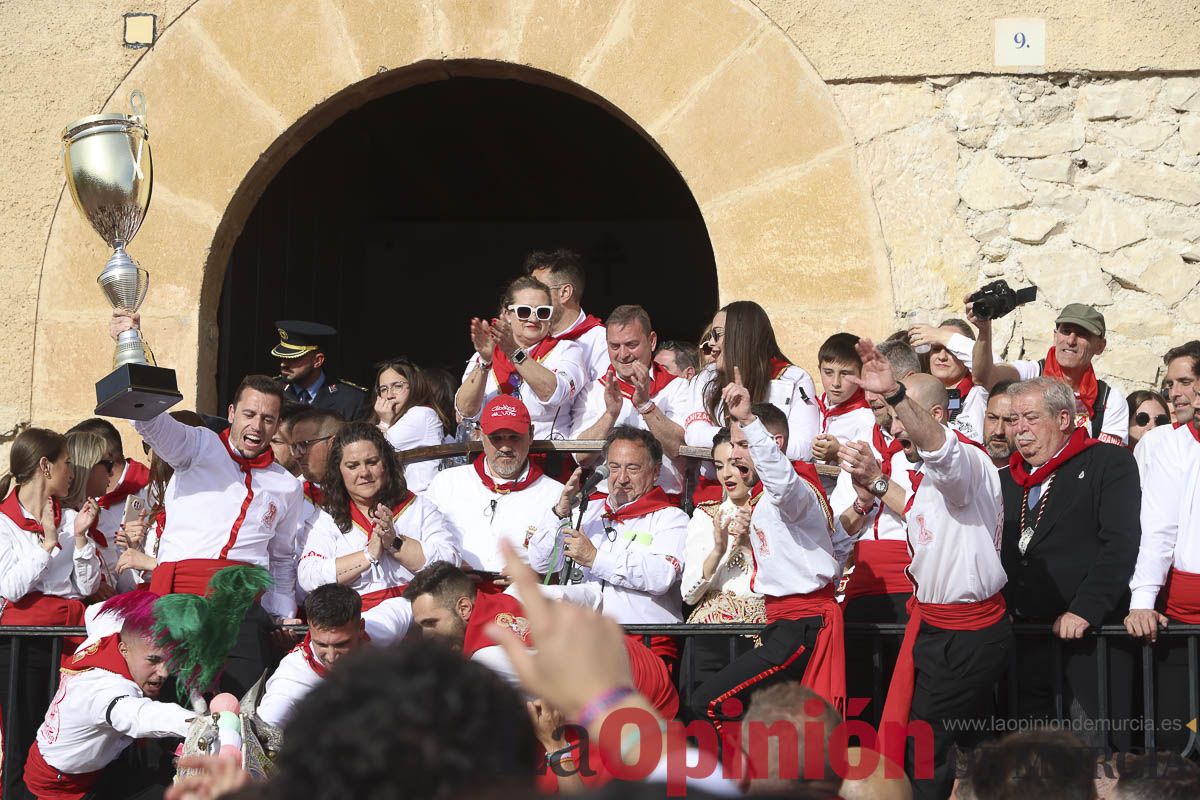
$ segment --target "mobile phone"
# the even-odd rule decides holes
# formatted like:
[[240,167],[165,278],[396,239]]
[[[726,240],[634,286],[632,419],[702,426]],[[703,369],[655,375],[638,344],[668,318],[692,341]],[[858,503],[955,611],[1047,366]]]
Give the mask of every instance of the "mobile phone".
[[126,500],[122,524],[128,524],[138,519],[140,514],[145,511],[146,505],[144,500],[137,496],[129,496]]

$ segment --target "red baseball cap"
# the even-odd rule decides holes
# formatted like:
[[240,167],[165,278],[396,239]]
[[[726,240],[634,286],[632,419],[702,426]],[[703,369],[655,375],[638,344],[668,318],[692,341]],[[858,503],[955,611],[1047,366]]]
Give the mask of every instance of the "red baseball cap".
[[524,434],[530,431],[531,425],[530,415],[526,406],[519,398],[502,394],[495,397],[486,404],[482,412],[479,425],[484,434],[491,434],[499,430],[510,430],[519,434]]

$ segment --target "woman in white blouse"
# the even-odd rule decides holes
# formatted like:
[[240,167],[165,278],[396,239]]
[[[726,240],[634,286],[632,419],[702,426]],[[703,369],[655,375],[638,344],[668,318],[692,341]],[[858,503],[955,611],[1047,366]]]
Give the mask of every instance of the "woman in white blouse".
[[501,301],[500,317],[489,321],[473,318],[469,326],[475,353],[469,361],[455,400],[457,411],[466,419],[477,419],[487,401],[501,393],[519,396],[530,412],[534,439],[564,438],[571,429],[573,400],[584,385],[583,351],[576,342],[557,340],[549,336],[552,308],[548,286],[530,277],[520,277],[510,283]]
[[[755,565],[748,538],[750,515],[761,491],[761,483],[753,491],[746,485],[742,471],[731,461],[732,451],[728,429],[721,429],[714,438],[713,461],[718,481],[723,491],[723,499],[704,502],[697,506],[689,524],[681,588],[684,604],[695,605],[687,620],[689,624],[766,623],[764,599],[750,588]],[[697,685],[724,667],[730,660],[729,644],[723,637],[698,636],[692,639],[695,660],[692,679]],[[756,637],[739,641],[739,650],[747,650],[756,641]]]
[[[397,454],[415,448],[443,444],[446,434],[445,426],[435,407],[433,389],[421,369],[404,358],[395,358],[378,364],[375,384],[376,398],[373,414],[369,421],[377,424]],[[437,473],[438,463],[437,459],[410,463],[404,466],[404,476],[409,490],[416,493],[424,491]]]
[[322,510],[314,522],[297,569],[297,579],[302,589],[309,592],[324,584],[338,582],[352,587],[362,595],[364,611],[385,600],[400,596],[415,573],[432,561],[443,560],[456,564],[460,563],[455,537],[432,502],[408,491],[394,451],[378,428],[370,424],[354,422],[343,428],[333,441],[326,474],[321,483],[326,495]]

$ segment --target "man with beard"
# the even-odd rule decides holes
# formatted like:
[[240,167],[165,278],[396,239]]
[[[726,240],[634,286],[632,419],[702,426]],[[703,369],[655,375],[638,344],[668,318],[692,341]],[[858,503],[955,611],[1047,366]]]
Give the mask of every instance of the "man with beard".
[[[1010,581],[1005,592],[1014,621],[1051,624],[1054,636],[1063,641],[1059,651],[1046,638],[1023,641],[1018,656],[1018,713],[1033,719],[1056,718],[1055,684],[1061,673],[1063,713],[1080,724],[1071,726],[1092,746],[1106,747],[1109,743],[1104,721],[1093,727],[1103,703],[1114,721],[1132,714],[1132,658],[1122,648],[1110,648],[1108,697],[1102,699],[1096,673],[1097,640],[1083,637],[1089,628],[1122,622],[1129,605],[1129,582],[1138,555],[1140,494],[1136,464],[1126,448],[1100,444],[1076,424],[1074,395],[1068,385],[1046,376],[1017,383],[1007,390],[1012,399],[1012,432],[1017,451],[1011,458],[1009,471],[1000,475],[1004,498],[1004,530],[1001,556]],[[1128,732],[1114,733],[1113,743],[1127,750]],[[1061,652],[1062,673],[1055,667],[1055,651]]]
[[347,382],[331,380],[324,371],[326,356],[325,350],[336,336],[336,330],[330,326],[306,321],[285,320],[276,322],[279,341],[270,353],[279,359],[280,379],[285,384],[284,393],[286,402],[336,411],[347,421],[361,418],[367,392],[363,388]]
[[156,596],[141,591],[124,609],[121,630],[78,650],[63,671],[62,681],[25,763],[25,785],[34,797],[63,800],[131,797],[155,784],[155,777],[128,764],[116,762],[135,739],[185,737],[195,713],[176,704],[158,701],[167,674],[163,649],[154,642],[152,609]]
[[483,452],[474,462],[439,472],[423,495],[439,508],[457,539],[464,564],[476,570],[498,573],[504,569],[504,559],[499,548],[499,540],[507,538],[522,555],[546,509],[555,503],[564,487],[561,483],[543,474],[540,467],[528,459],[532,437],[530,416],[527,407],[518,397],[500,394],[487,403],[480,416]]
[[573,439],[604,439],[616,425],[628,425],[649,431],[659,442],[666,456],[657,483],[668,495],[682,494],[685,463],[677,455],[685,437],[682,425],[689,412],[692,392],[689,384],[660,367],[653,359],[657,336],[652,329],[649,315],[641,306],[624,305],[616,308],[608,317],[605,328],[610,366],[604,374],[580,393],[575,402]]
[[1012,398],[1006,391],[1014,383],[1010,381],[1002,381],[993,387],[993,391],[989,396],[984,416],[983,427],[984,446],[998,470],[1007,472],[1012,454],[1015,449],[1010,435]]
[[1092,361],[1106,349],[1106,327],[1103,315],[1093,307],[1077,303],[1068,304],[1056,318],[1052,346],[1045,358],[1038,361],[1016,361],[1011,364],[995,364],[992,340],[992,320],[977,318],[968,302],[967,315],[979,332],[973,352],[972,370],[974,383],[992,390],[1001,380],[1015,381],[1026,380],[1042,375],[1060,380],[1071,386],[1076,400],[1074,415],[1076,427],[1086,427],[1091,437],[1111,444],[1125,444],[1128,438],[1129,409],[1125,396],[1096,376]]
[[548,286],[553,311],[549,335],[555,339],[575,342],[582,348],[586,383],[592,383],[604,375],[610,366],[604,326],[600,319],[583,311],[581,305],[585,284],[585,272],[581,255],[565,248],[547,252],[541,251],[530,253],[524,261],[524,273]]

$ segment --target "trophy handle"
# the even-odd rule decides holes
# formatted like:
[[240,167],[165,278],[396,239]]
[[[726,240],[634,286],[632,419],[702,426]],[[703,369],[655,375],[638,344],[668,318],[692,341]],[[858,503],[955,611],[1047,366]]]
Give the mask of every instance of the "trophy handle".
[[143,92],[139,89],[131,92],[130,97],[130,104],[133,112],[132,119],[142,130],[143,134],[138,140],[137,152],[135,156],[134,170],[139,180],[144,180],[144,175],[140,165],[144,141],[148,134],[146,122],[147,103]]

